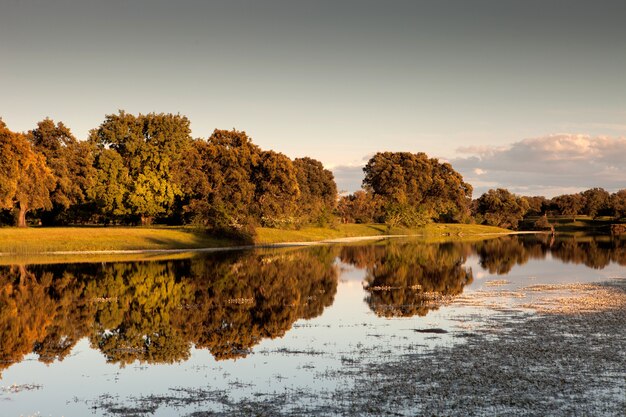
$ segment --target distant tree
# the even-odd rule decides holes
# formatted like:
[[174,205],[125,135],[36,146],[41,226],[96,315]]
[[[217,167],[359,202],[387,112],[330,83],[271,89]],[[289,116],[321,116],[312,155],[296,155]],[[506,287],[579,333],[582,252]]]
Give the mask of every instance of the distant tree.
[[582,196],[584,200],[583,213],[594,218],[598,215],[599,211],[608,208],[609,198],[610,196],[608,192],[602,188],[593,188],[587,190],[582,193]]
[[614,217],[619,218],[626,217],[626,189],[622,189],[615,193],[610,196],[610,206],[613,212]]
[[567,216],[567,215],[571,215],[576,222],[576,217],[580,214],[584,206],[584,199],[581,194],[577,193],[578,194],[566,194],[554,197],[552,200],[552,204],[557,207],[559,214]]
[[[53,210],[41,217],[44,223],[56,223],[68,221],[67,211],[70,207],[85,203],[92,188],[95,177],[95,171],[93,167],[93,153],[89,143],[77,141],[68,128],[60,122],[56,124],[48,118],[38,123],[37,127],[28,133],[28,138],[36,151],[41,153],[46,157],[47,163],[56,178],[56,186],[51,195]],[[69,218],[76,215],[70,213]]]
[[[104,122],[90,133],[90,142],[97,146],[96,167],[101,170],[99,154],[107,150],[115,151],[121,158],[124,169],[128,172],[129,182],[113,187],[100,183],[101,188],[119,190],[124,196],[121,200],[125,212],[139,217],[142,224],[149,224],[155,216],[166,214],[181,191],[173,178],[172,166],[181,158],[185,156],[191,143],[189,120],[184,116],[169,114],[140,114],[136,116],[121,111],[117,114],[107,115]],[[117,158],[107,155],[103,161],[110,161]],[[101,175],[99,180],[107,180]],[[102,209],[106,212],[106,206]]]
[[295,169],[290,159],[283,154],[272,151],[263,151],[260,155],[259,163],[256,168],[253,177],[255,188],[255,201],[259,217],[262,225],[272,227],[294,225],[297,203],[300,193]]
[[324,168],[321,162],[311,158],[306,157],[304,158],[297,158],[293,161],[293,165],[296,171],[296,176],[300,193],[299,204],[298,202],[299,215],[305,223],[316,223],[322,225],[329,220],[332,213],[337,203],[337,187],[332,172]]
[[382,204],[381,198],[373,195],[362,190],[358,190],[352,194],[340,197],[337,207],[337,212],[343,223],[370,223],[383,221]]
[[482,217],[485,224],[506,228],[517,229],[519,222],[529,209],[528,203],[524,198],[519,197],[505,189],[499,188],[497,189],[492,189],[485,193],[479,198],[477,203],[478,207],[478,212]]
[[525,199],[529,207],[527,215],[538,216],[545,212],[546,208],[547,201],[545,197],[541,196],[532,196],[530,197],[524,196],[521,198]]
[[17,225],[21,227],[27,227],[26,214],[31,210],[41,208],[50,209],[52,205],[50,194],[55,187],[55,179],[51,171],[46,164],[45,156],[34,151],[24,135],[10,131],[0,118],[0,208],[11,209],[18,208]]
[[[407,220],[421,218],[428,220],[435,219],[454,220],[459,221],[469,216],[469,204],[471,199],[472,187],[463,181],[462,176],[458,173],[447,163],[441,163],[436,159],[429,159],[425,153],[414,154],[406,152],[386,152],[378,153],[372,157],[364,168],[365,176],[363,187],[368,191],[382,198],[389,212],[409,214],[403,217]],[[422,213],[417,218],[412,213]],[[417,224],[404,224],[408,226]]]

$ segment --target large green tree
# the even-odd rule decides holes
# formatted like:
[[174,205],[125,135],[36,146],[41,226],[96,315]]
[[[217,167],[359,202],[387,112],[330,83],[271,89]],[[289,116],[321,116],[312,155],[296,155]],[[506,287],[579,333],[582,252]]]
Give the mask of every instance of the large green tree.
[[[112,180],[116,181],[113,187],[108,183],[109,177],[105,175],[99,175],[96,187],[101,190],[115,190],[117,194],[114,198],[98,196],[99,205],[105,214],[116,215],[107,201],[119,201],[122,206],[116,211],[130,214],[141,219],[142,224],[149,224],[154,217],[168,212],[177,197],[182,192],[174,179],[173,166],[185,156],[191,144],[190,121],[182,115],[146,113],[135,116],[121,111],[117,114],[107,115],[105,120],[98,128],[91,131],[89,140],[97,146],[96,159],[96,167],[102,171],[107,163],[110,170],[115,165],[115,172],[122,174]],[[110,164],[118,157],[102,154],[112,152],[118,153],[122,162],[121,167],[117,168],[118,163]],[[127,181],[118,181],[122,177],[127,176]]]
[[55,179],[51,171],[46,164],[45,156],[34,151],[25,135],[10,131],[0,118],[0,208],[11,209],[17,208],[18,212],[17,219],[17,226],[26,227],[26,215],[30,210],[42,208],[50,209],[52,205],[50,194],[55,187]]

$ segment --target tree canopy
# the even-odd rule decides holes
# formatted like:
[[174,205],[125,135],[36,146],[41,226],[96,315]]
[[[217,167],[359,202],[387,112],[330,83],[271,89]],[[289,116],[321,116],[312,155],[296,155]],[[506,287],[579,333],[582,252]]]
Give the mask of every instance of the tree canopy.
[[26,213],[32,209],[47,208],[52,208],[51,194],[56,184],[55,178],[47,165],[45,156],[34,151],[25,135],[10,131],[0,118],[0,207],[8,209],[18,208],[17,225],[21,227],[26,227]]
[[462,176],[447,163],[440,163],[436,158],[430,158],[424,153],[413,154],[406,152],[379,152],[372,157],[364,168],[365,176],[363,186],[366,191],[381,197],[388,213],[395,218],[399,218],[398,223],[409,226],[416,225],[429,221],[440,219],[460,221],[468,217],[472,191],[472,186],[464,182]]

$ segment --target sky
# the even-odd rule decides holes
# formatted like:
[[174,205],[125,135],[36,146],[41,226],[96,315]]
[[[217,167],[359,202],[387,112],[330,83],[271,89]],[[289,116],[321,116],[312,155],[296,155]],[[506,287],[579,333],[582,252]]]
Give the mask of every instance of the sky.
[[215,128],[245,130],[257,145],[294,157],[311,156],[333,171],[340,189],[351,192],[359,188],[363,176],[362,167],[373,154],[380,151],[423,152],[451,163],[475,189],[475,198],[490,188],[503,187],[520,194],[549,196],[600,186],[612,191],[626,187],[626,102],[626,1],[486,0],[381,1],[357,0],[278,1],[40,0],[0,0],[0,116],[12,131],[27,131],[46,116],[64,123],[82,140],[110,114],[122,109],[134,114],[154,112],[179,113],[190,118],[193,136],[207,138]]

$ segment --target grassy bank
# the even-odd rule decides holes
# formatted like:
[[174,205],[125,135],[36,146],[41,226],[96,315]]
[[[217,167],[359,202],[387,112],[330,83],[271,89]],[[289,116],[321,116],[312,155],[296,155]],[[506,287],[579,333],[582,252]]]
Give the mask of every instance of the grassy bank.
[[[231,246],[240,244],[233,241],[209,236],[196,229],[180,227],[79,227],[63,228],[0,228],[0,253],[7,253],[24,255],[63,251],[103,251],[136,250],[188,249]],[[453,237],[463,237],[494,233],[506,233],[508,230],[487,226],[450,224],[434,224],[418,229],[388,228],[384,225],[374,224],[347,224],[332,228],[319,228],[311,227],[298,230],[285,230],[265,228],[258,228],[254,244],[266,244],[286,242],[307,242],[350,237],[395,235],[399,234],[420,235],[426,238]]]
[[226,246],[233,243],[227,240],[214,238],[194,229],[188,228],[154,227],[150,228],[134,227],[56,227],[52,228],[0,228],[0,252],[26,254],[56,251],[99,251],[122,250],[187,249],[193,248]]

